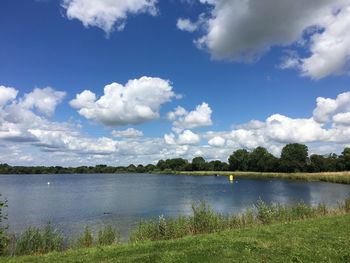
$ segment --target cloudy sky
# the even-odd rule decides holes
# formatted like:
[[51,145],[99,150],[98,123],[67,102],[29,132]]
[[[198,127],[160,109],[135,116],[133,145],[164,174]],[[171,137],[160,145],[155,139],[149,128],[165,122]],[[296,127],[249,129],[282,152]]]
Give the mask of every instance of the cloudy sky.
[[350,0],[102,0],[1,0],[0,5],[0,162],[15,165],[55,165],[72,166],[102,164],[120,165],[153,163],[160,159],[179,157],[190,159],[200,155],[209,160],[216,159],[226,160],[231,151],[240,148],[252,149],[261,145],[277,156],[286,143],[298,142],[308,144],[311,153],[339,153],[350,144]]

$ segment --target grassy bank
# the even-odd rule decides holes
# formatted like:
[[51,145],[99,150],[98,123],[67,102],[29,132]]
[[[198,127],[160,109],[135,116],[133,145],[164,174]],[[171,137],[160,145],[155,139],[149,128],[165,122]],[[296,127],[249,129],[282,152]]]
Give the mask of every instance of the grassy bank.
[[350,215],[338,215],[277,224],[225,231],[217,233],[194,236],[168,241],[146,242],[129,245],[116,245],[84,249],[70,250],[60,253],[56,252],[44,255],[39,255],[9,258],[0,258],[0,262],[128,262],[350,262],[350,229],[349,225]]
[[[244,213],[233,215],[227,215],[216,213],[202,201],[199,205],[192,204],[193,215],[189,216],[180,216],[176,218],[166,218],[162,216],[154,220],[141,221],[138,227],[131,233],[129,246],[135,247],[143,243],[154,242],[177,239],[190,236],[217,233],[230,230],[247,229],[247,228],[256,229],[265,225],[282,224],[286,224],[294,221],[335,216],[342,216],[350,213],[350,198],[338,204],[337,208],[329,208],[322,204],[315,206],[308,206],[302,203],[291,206],[276,204],[267,204],[260,200],[251,209],[247,209]],[[98,236],[94,236],[88,228],[86,228],[83,236],[79,237],[78,241],[63,248],[63,237],[56,232],[49,225],[44,229],[29,228],[21,235],[9,240],[12,240],[7,247],[5,255],[11,255],[15,258],[24,255],[39,255],[54,251],[77,251],[80,249],[98,247],[102,250],[108,246],[114,244],[114,247],[124,247],[125,245],[118,245],[118,239],[114,230],[108,226],[99,232]]]
[[234,171],[236,172],[222,171],[180,171],[178,172],[174,172],[174,174],[185,175],[194,175],[203,176],[218,175],[227,176],[232,174],[235,177],[263,178],[277,178],[298,180],[317,181],[331,182],[334,183],[350,184],[350,171],[344,172],[333,172],[311,173],[281,173],[259,172],[242,172]]

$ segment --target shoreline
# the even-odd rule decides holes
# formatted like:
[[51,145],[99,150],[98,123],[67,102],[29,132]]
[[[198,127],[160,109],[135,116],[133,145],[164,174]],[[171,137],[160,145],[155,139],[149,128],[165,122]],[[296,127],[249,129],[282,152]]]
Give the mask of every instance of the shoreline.
[[310,173],[286,173],[264,172],[246,172],[232,171],[234,172],[228,171],[177,171],[172,174],[180,175],[199,176],[213,176],[217,175],[222,176],[227,176],[232,175],[235,177],[245,178],[268,179],[287,179],[294,180],[313,181],[317,181],[335,183],[346,184],[350,184],[350,171],[342,172],[332,172]]
[[[132,244],[118,244],[107,246],[87,248],[71,249],[61,252],[51,252],[47,254],[42,254],[8,257],[0,257],[0,262],[16,263],[25,262],[91,262],[91,263],[104,261],[123,262],[210,262],[245,261],[258,262],[262,260],[272,262],[292,261],[296,258],[304,262],[336,259],[340,262],[348,257],[348,248],[350,233],[347,226],[350,218],[349,214],[343,215],[333,215],[307,219],[291,221],[287,223],[276,223],[269,225],[262,225],[239,229],[231,229],[209,234],[204,234],[163,241],[149,241]],[[318,253],[309,253],[315,251]]]
[[24,175],[22,176],[31,175],[59,175],[94,174],[142,174],[146,175],[148,174],[163,175],[161,174],[168,175],[195,176],[228,176],[233,175],[233,177],[261,179],[286,179],[293,180],[312,181],[316,181],[333,183],[346,184],[350,184],[350,171],[336,172],[330,172],[308,173],[304,172],[298,173],[288,173],[270,172],[230,171],[176,171],[167,170],[163,171],[154,171],[146,173],[129,172],[107,173],[35,173],[31,174],[23,173],[0,173],[0,176],[5,175]]

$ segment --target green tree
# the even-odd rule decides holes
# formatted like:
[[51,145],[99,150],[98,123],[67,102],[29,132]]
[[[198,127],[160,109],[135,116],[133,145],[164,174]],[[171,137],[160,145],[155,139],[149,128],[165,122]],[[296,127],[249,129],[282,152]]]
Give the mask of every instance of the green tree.
[[347,147],[346,149],[345,147],[340,157],[343,168],[348,171],[350,170],[350,148]]
[[166,164],[164,160],[159,160],[156,166],[158,168],[156,169],[162,170],[166,169]]
[[314,154],[310,156],[310,163],[308,171],[311,172],[320,172],[327,171],[327,160],[324,156],[316,154]]
[[294,143],[292,144],[287,144],[287,145],[283,147],[280,160],[280,170],[284,172],[301,172],[306,170],[308,157],[308,148],[307,146],[303,144]]
[[207,164],[204,158],[202,157],[195,157],[194,159],[193,157],[192,164],[192,170],[197,171],[206,170],[206,164]]
[[210,161],[207,166],[208,166],[208,170],[215,171],[227,171],[228,169],[228,164],[224,162],[222,162],[219,160],[213,160],[215,161]]
[[277,160],[272,154],[268,152],[266,148],[262,147],[256,147],[249,155],[249,166],[248,170],[253,171],[261,172],[272,171],[275,169],[275,165]]
[[184,159],[180,158],[175,158],[173,159],[167,159],[165,162],[166,169],[170,169],[174,171],[184,171],[188,164],[188,161]]
[[137,172],[136,167],[134,164],[131,164],[126,168],[127,172],[133,173]]
[[242,171],[246,171],[248,170],[249,158],[250,153],[247,150],[243,149],[239,149],[232,153],[234,154],[230,155],[228,160],[229,164],[229,169],[233,171],[237,171],[235,170]]

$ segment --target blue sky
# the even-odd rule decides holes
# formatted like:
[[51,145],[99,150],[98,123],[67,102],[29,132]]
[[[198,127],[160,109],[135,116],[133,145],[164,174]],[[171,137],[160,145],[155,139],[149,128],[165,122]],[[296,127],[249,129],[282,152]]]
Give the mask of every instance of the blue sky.
[[[277,156],[284,143],[299,142],[308,144],[312,152],[339,152],[349,144],[350,104],[348,68],[350,51],[348,38],[343,33],[350,25],[350,8],[347,1],[310,1],[304,6],[301,0],[289,6],[287,0],[270,7],[271,1],[249,0],[249,8],[234,0],[182,1],[124,0],[64,0],[3,0],[0,4],[0,98],[1,106],[0,127],[1,161],[13,164],[53,164],[80,165],[93,163],[126,164],[133,160],[140,163],[154,162],[161,157],[178,157],[191,158],[195,155],[202,155],[208,159],[227,159],[228,154],[238,148],[250,149],[263,145]],[[104,87],[114,82],[119,83],[125,100],[120,109],[114,108],[113,94],[104,94]],[[71,102],[86,89],[95,94],[95,101],[89,104],[81,98],[76,104]],[[137,94],[127,91],[128,80],[137,80],[133,85]],[[183,108],[182,113],[169,118],[169,113],[179,106]],[[15,121],[14,110],[26,120]],[[141,89],[143,76],[147,76],[146,88]],[[318,97],[325,98],[325,103],[315,104]],[[77,146],[71,142],[78,138],[84,140]],[[250,120],[259,120],[258,127],[252,126]],[[129,134],[115,135],[129,128]],[[297,18],[308,12],[308,18]],[[170,89],[173,94],[168,93],[163,89]],[[97,102],[104,95],[105,100]],[[38,119],[30,122],[28,118]],[[237,14],[233,19],[230,14]],[[155,99],[148,103],[150,97]]]

